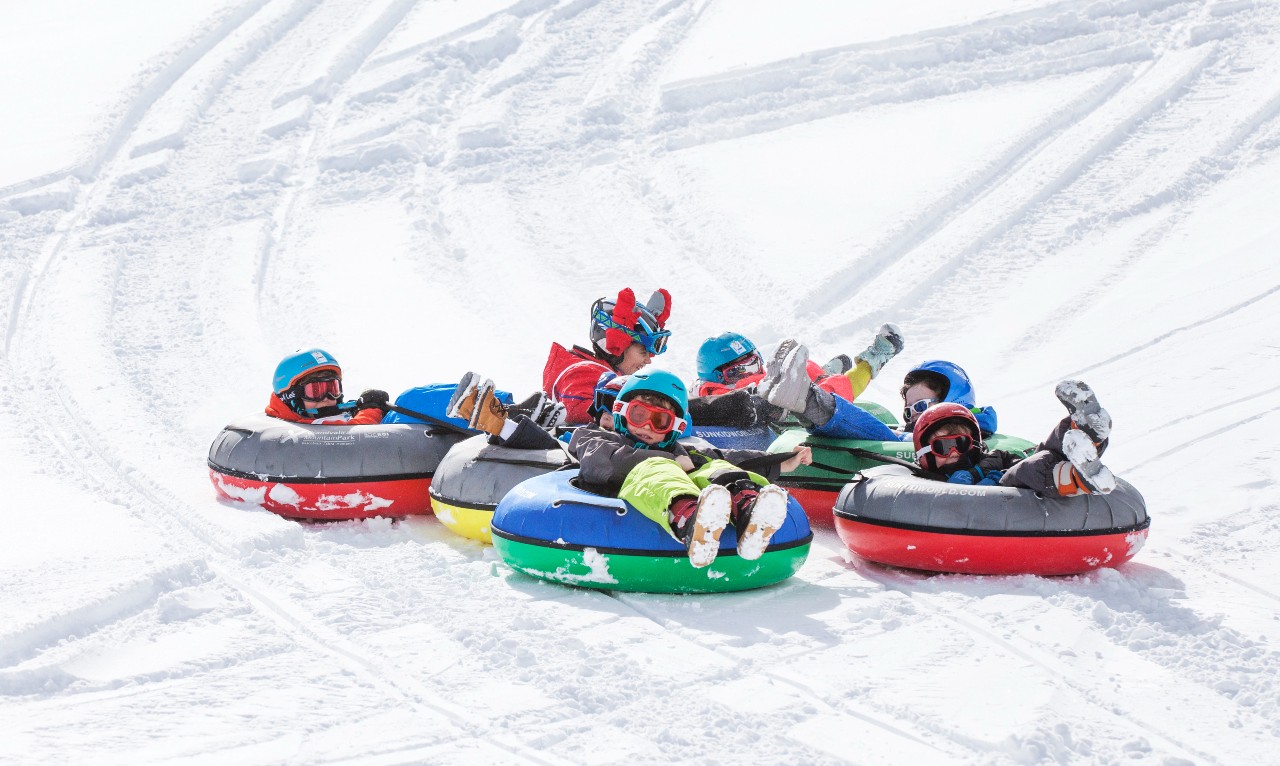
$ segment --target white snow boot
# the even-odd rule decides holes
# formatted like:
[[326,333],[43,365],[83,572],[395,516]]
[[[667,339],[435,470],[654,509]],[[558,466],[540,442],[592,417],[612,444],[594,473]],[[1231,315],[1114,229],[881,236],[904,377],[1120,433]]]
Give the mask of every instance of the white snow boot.
[[[1061,495],[1080,494],[1070,491],[1073,479],[1078,486],[1081,482],[1089,493],[1109,494],[1116,486],[1115,475],[1100,461],[1097,450],[1090,435],[1081,429],[1070,429],[1063,437],[1063,454],[1068,458],[1069,464],[1060,464],[1055,470],[1055,479]],[[1073,469],[1074,476],[1068,476],[1065,472],[1067,468]]]
[[731,494],[726,487],[712,483],[702,490],[697,502],[697,509],[691,523],[686,524],[684,541],[688,549],[690,564],[696,568],[704,568],[712,564],[719,552],[719,540],[730,519],[732,504]]
[[876,337],[871,345],[857,356],[857,360],[864,362],[869,366],[871,377],[875,377],[889,360],[898,354],[904,348],[904,340],[901,330],[895,324],[887,323],[881,326]]
[[776,485],[767,485],[760,488],[754,500],[748,508],[740,514],[736,525],[738,536],[738,555],[745,560],[757,560],[763,555],[773,535],[785,522],[787,514],[788,494],[785,489]]
[[1084,381],[1074,380],[1064,380],[1057,384],[1055,391],[1056,396],[1068,410],[1074,426],[1089,435],[1094,443],[1100,443],[1109,438],[1112,422],[1108,412],[1100,406],[1092,389]]
[[758,391],[770,404],[798,414],[803,414],[808,400],[811,381],[807,371],[808,357],[808,348],[789,338],[783,342],[767,365],[766,376],[760,382]]

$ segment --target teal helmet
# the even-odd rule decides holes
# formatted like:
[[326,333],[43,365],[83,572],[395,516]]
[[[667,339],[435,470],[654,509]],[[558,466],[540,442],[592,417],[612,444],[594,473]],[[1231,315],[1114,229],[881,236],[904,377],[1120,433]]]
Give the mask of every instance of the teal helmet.
[[722,368],[757,351],[756,345],[740,333],[726,332],[702,342],[697,354],[697,377],[704,381],[725,383]]
[[665,439],[655,445],[660,448],[668,447],[678,439],[686,426],[686,415],[688,408],[688,395],[684,384],[679,377],[665,370],[643,370],[631,375],[621,389],[614,404],[614,427],[617,432],[633,438],[626,419],[624,405],[641,393],[657,394],[673,402],[678,420]]
[[273,378],[273,392],[279,395],[286,394],[304,377],[319,371],[329,370],[341,377],[342,373],[340,365],[328,352],[318,348],[297,351],[286,357],[277,365]]

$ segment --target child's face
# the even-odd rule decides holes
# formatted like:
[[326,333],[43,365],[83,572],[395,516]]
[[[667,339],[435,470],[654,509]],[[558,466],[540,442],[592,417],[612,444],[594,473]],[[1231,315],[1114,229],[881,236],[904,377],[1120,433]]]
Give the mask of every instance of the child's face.
[[[942,437],[957,436],[972,436],[970,429],[958,423],[947,422],[932,430],[929,436],[929,441]],[[963,453],[955,453],[945,456],[934,453],[935,465],[939,468],[954,464],[961,460]]]
[[597,422],[599,427],[609,431],[614,431],[614,426],[613,413],[610,411],[606,411],[599,416]]
[[630,345],[624,352],[617,371],[621,375],[628,376],[637,372],[651,362],[652,356],[643,345],[637,342]]
[[[628,433],[646,445],[655,445],[665,440],[670,434],[674,425],[671,421],[675,417],[674,404],[661,397],[643,394],[636,397],[631,404],[632,408],[628,413],[626,424]],[[655,410],[665,412],[666,421],[665,425],[672,426],[659,431],[650,418],[643,414]],[[659,413],[652,413],[657,417]]]
[[[303,392],[302,401],[305,408],[310,409],[317,409],[334,406],[337,402],[341,388],[341,378],[330,375],[318,375],[311,379],[303,381]],[[336,380],[336,386],[330,383],[329,390],[319,394],[319,398],[315,399],[309,398],[308,394],[312,388],[318,389],[324,387],[316,384]]]
[[666,438],[670,431],[667,431],[659,433],[651,429],[648,425],[636,426],[628,424],[628,431],[637,439],[648,445],[654,445],[660,442]]

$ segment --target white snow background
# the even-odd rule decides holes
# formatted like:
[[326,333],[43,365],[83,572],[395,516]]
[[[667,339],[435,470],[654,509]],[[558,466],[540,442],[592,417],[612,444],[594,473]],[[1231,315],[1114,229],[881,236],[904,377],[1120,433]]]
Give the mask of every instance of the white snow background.
[[[12,763],[1035,763],[1280,764],[1280,7],[1264,0],[375,0],[39,1],[0,8],[0,316],[5,322],[0,378],[0,761]],[[738,594],[686,597],[581,591],[515,575],[486,548],[448,533],[433,517],[309,526],[216,502],[204,466],[209,443],[227,421],[264,407],[275,361],[299,346],[323,345],[344,363],[348,388],[402,389],[479,370],[520,395],[536,388],[549,343],[583,341],[589,302],[626,285],[674,292],[673,347],[658,363],[688,377],[701,339],[734,328],[765,344],[799,336],[819,359],[862,350],[881,321],[900,323],[908,345],[865,396],[897,409],[897,382],[914,361],[941,356],[964,364],[1007,432],[1037,439],[1063,414],[1051,387],[1065,376],[1087,379],[1116,420],[1108,464],[1143,491],[1153,520],[1148,545],[1127,566],[1069,578],[921,576],[852,559],[832,532],[820,530],[804,569],[782,585]]]

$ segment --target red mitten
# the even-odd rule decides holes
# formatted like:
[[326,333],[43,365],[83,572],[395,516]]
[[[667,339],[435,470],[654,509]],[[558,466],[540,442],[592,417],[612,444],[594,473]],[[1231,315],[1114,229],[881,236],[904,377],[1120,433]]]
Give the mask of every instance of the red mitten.
[[[659,288],[649,300],[647,306],[654,315],[660,327],[665,328],[666,321],[670,317],[671,311],[672,301],[670,293],[667,290]],[[657,298],[661,295],[661,303],[659,307]]]
[[[629,288],[625,288],[619,292],[611,318],[618,325],[630,329],[636,325],[639,319],[639,315],[636,308],[634,292]],[[635,339],[621,329],[611,328],[606,329],[605,338],[605,349],[609,354],[620,357]]]

